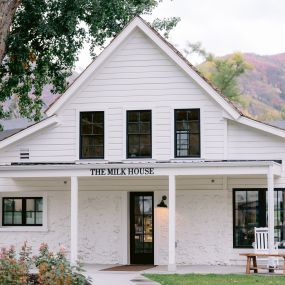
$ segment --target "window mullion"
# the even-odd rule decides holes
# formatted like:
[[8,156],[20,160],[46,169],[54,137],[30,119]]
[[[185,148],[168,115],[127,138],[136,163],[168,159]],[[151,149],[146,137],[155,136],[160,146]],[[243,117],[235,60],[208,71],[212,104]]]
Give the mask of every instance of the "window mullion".
[[26,225],[26,198],[23,198],[22,201],[22,225]]

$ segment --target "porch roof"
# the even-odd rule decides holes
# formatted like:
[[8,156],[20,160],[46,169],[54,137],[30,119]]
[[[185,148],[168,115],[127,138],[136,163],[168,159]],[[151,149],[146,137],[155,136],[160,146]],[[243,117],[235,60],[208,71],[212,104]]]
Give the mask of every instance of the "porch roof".
[[59,163],[16,163],[9,165],[4,165],[0,166],[0,177],[62,177],[77,176],[81,177],[100,176],[161,176],[176,175],[176,176],[185,175],[267,175],[270,168],[275,176],[280,176],[282,171],[282,166],[280,161],[269,161],[265,160],[255,161],[239,161],[235,160],[227,161],[178,161],[173,161],[157,162],[153,161],[143,162],[144,161],[112,163],[104,162],[99,163],[91,162]]

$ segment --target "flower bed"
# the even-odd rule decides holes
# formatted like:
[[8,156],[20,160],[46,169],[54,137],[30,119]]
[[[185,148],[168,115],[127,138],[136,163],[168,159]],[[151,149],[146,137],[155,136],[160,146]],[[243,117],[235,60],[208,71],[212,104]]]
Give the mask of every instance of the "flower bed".
[[[61,285],[88,285],[90,280],[83,275],[83,270],[81,264],[76,264],[75,266],[71,265],[69,261],[66,257],[65,250],[62,246],[57,253],[51,252],[46,244],[42,244],[39,250],[39,254],[37,256],[31,257],[31,248],[25,243],[18,254],[13,246],[8,249],[2,248],[0,252],[0,284],[11,285],[54,285],[52,284]],[[36,268],[39,274],[30,274],[32,266]]]

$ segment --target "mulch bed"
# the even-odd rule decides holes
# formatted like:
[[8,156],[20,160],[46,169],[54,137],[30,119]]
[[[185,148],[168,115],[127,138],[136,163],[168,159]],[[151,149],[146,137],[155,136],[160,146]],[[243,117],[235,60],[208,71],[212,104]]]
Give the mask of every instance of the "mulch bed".
[[100,270],[102,271],[142,271],[156,267],[156,265],[120,265],[113,267]]

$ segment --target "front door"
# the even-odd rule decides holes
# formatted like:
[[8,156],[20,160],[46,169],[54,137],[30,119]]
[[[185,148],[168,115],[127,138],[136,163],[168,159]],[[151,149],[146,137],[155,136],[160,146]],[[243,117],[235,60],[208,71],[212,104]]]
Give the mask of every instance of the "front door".
[[154,264],[154,246],[153,218],[153,192],[131,192],[130,195],[130,258],[131,264]]

